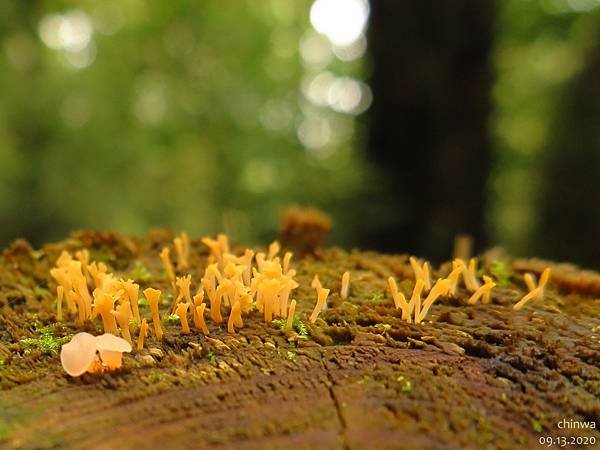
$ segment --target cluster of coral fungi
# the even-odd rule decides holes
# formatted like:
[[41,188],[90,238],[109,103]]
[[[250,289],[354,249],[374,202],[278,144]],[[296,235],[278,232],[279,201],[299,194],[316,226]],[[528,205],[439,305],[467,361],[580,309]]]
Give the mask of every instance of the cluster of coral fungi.
[[[281,248],[277,241],[273,242],[265,253],[247,249],[237,255],[231,252],[227,236],[220,234],[214,239],[206,237],[201,240],[210,251],[203,276],[193,284],[192,275],[176,276],[189,270],[190,240],[185,232],[173,239],[174,256],[167,246],[159,253],[172,291],[173,300],[167,311],[167,315],[176,315],[180,322],[182,334],[190,334],[190,315],[194,327],[205,335],[210,334],[206,323],[207,317],[218,325],[226,321],[227,332],[233,333],[244,324],[243,316],[257,310],[268,324],[276,317],[285,322],[284,330],[291,330],[297,301],[292,298],[293,291],[300,286],[295,279],[296,272],[291,267],[292,252],[286,252],[280,257]],[[80,250],[73,255],[63,252],[50,272],[57,284],[57,320],[64,320],[63,302],[66,304],[66,313],[74,317],[76,325],[82,327],[87,320],[94,320],[100,315],[105,333],[119,337],[125,344],[109,341],[122,351],[130,351],[136,333],[136,350],[142,350],[149,330],[149,318],[156,338],[160,341],[165,334],[161,326],[161,290],[149,287],[142,291],[151,313],[151,318],[141,317],[138,305],[140,301],[140,286],[133,281],[116,278],[105,264],[91,261],[87,250]],[[409,301],[400,291],[393,276],[388,278],[388,285],[396,309],[401,309],[403,321],[419,324],[424,321],[434,302],[444,296],[455,296],[460,280],[471,295],[467,304],[488,303],[492,300],[492,290],[496,284],[492,278],[483,275],[483,283],[477,277],[477,260],[473,258],[467,262],[459,258],[453,260],[451,272],[445,277],[432,282],[429,262],[420,263],[412,256],[410,262],[415,276],[415,285]],[[114,368],[118,366],[96,356],[96,341],[81,333],[76,336],[76,345],[65,344],[67,363],[62,365],[72,375]],[[542,299],[551,270],[545,269],[537,286],[532,274],[526,274],[525,279],[529,291],[513,308],[519,309],[529,300]],[[317,274],[310,285],[316,290],[314,310],[307,320],[314,324],[321,311],[327,307],[327,299],[330,289],[323,288]],[[340,298],[347,299],[350,287],[350,272],[344,272],[341,279]],[[86,354],[77,359],[73,354]],[[97,342],[109,342],[106,337]],[[197,287],[192,295],[192,285]]]

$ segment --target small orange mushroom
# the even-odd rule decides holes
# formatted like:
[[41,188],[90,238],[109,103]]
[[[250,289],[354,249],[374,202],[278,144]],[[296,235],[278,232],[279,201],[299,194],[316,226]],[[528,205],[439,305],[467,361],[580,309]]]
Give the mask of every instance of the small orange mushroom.
[[115,335],[118,335],[116,320],[114,316],[111,313],[114,307],[115,297],[97,288],[94,292],[94,308],[96,312],[100,314],[103,322],[103,326],[105,333],[111,333]]
[[162,262],[167,272],[168,277],[172,284],[175,283],[175,275],[173,267],[170,258],[170,251],[168,247],[164,247],[160,253],[159,255]]
[[[533,299],[537,299],[542,300],[544,296],[545,291],[545,287],[550,277],[551,268],[546,268],[542,273],[540,277],[539,284],[535,287],[518,302],[513,306],[513,310],[519,310],[529,301]],[[527,287],[535,286],[535,282],[531,274],[529,283],[526,279]]]
[[420,323],[426,316],[429,310],[432,305],[440,296],[445,295],[448,291],[449,281],[446,279],[440,279],[432,286],[431,290],[423,303],[423,307],[419,314],[415,311],[415,323]]
[[69,343],[63,345],[61,349],[60,357],[63,368],[70,376],[75,377],[79,376],[89,371],[95,371],[97,346],[96,339],[92,334],[82,332],[74,335]]
[[110,333],[106,333],[96,338],[96,346],[100,355],[103,365],[110,369],[119,369],[122,365],[122,357],[124,352],[131,352],[132,349],[131,344],[124,339],[118,337]]

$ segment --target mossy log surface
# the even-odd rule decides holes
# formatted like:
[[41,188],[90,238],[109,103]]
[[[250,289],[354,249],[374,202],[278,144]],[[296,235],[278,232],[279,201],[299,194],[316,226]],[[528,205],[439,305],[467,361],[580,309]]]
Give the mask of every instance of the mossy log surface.
[[[180,335],[179,324],[167,322],[165,339],[160,343],[150,334],[145,350],[125,356],[124,369],[71,379],[61,368],[58,345],[77,330],[71,321],[56,323],[54,287],[48,272],[62,250],[90,249],[92,260],[103,260],[120,276],[137,279],[142,288],[150,286],[170,291],[157,252],[174,237],[169,231],[155,231],[140,239],[108,233],[75,232],[68,240],[35,250],[22,240],[10,246],[0,260],[0,448],[113,449],[199,448],[248,449],[341,449],[538,448],[539,436],[593,436],[600,441],[600,324],[599,275],[559,265],[542,301],[531,302],[518,312],[511,308],[524,294],[523,271],[540,272],[547,263],[521,260],[508,262],[512,272],[508,286],[494,289],[491,304],[466,305],[469,294],[460,288],[456,298],[445,297],[435,303],[424,323],[419,325],[402,322],[387,289],[387,276],[395,276],[402,291],[410,295],[414,282],[407,256],[324,248],[293,263],[300,286],[295,293],[299,318],[307,325],[309,336],[282,331],[277,323],[266,324],[256,311],[244,317],[244,327],[233,335],[207,319],[211,334],[208,338],[194,329],[190,335]],[[315,273],[331,292],[327,307],[313,326],[307,320],[316,300],[310,282]],[[207,254],[199,240],[192,239],[191,273],[196,284],[203,272]],[[595,422],[596,430],[558,429],[561,419]],[[344,301],[338,296],[343,271],[352,272],[349,298]],[[100,321],[85,323],[86,332],[102,333]],[[434,272],[435,277],[443,275],[447,265]],[[167,297],[162,308],[166,311],[172,299]]]

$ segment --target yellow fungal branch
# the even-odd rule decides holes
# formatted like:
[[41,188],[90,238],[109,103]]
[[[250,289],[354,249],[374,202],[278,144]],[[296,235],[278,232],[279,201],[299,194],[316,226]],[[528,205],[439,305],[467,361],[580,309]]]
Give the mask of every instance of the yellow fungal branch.
[[158,340],[162,340],[164,334],[160,324],[159,303],[161,291],[153,288],[148,288],[143,291],[151,310],[153,325],[156,336]]
[[441,296],[445,295],[448,291],[449,281],[446,279],[439,279],[434,285],[423,303],[423,307],[418,315],[415,309],[415,323],[419,323],[424,320],[430,308],[435,301]]
[[203,303],[198,306],[195,307],[195,316],[194,314],[195,322],[195,326],[202,331],[205,336],[209,335],[209,330],[205,322],[204,317],[204,313],[206,305],[207,304]]
[[215,323],[220,324],[223,320],[220,309],[221,303],[222,292],[219,292],[218,288],[217,291],[212,299],[209,295],[211,314],[211,318]]
[[235,333],[235,327],[239,328],[243,326],[243,322],[241,314],[241,307],[239,302],[237,302],[231,307],[230,315],[228,321],[228,333]]
[[424,262],[422,268],[414,257],[410,257],[409,260],[414,272],[415,280],[422,279],[424,282],[424,287],[426,291],[429,291],[431,288],[430,267],[428,262]]
[[287,273],[290,267],[291,257],[292,259],[293,253],[289,251],[285,253],[283,259],[283,272],[286,273]]
[[321,311],[325,308],[327,296],[329,295],[330,290],[322,288],[320,285],[316,288],[317,292],[317,301],[314,309],[309,319],[310,322],[314,324],[317,318]]
[[187,318],[187,312],[189,307],[191,303],[181,303],[177,306],[175,314],[179,317],[181,323],[182,331],[183,334],[189,334],[190,330]]
[[76,252],[75,255],[76,259],[81,263],[83,276],[87,279],[88,272],[89,258],[90,260],[89,252],[86,248]]
[[173,286],[176,280],[175,278],[175,274],[170,258],[170,251],[168,247],[164,247],[159,255],[162,262],[166,270],[169,279]]
[[456,264],[462,269],[462,273],[465,286],[467,290],[472,293],[476,291],[480,287],[480,283],[476,276],[477,268],[477,262],[475,258],[471,258],[467,266],[464,260],[459,259],[455,260]]
[[132,342],[131,336],[129,328],[129,321],[131,318],[131,310],[129,301],[125,301],[117,307],[116,310],[111,311],[111,313],[115,318],[120,328],[121,332],[121,336],[131,344]]
[[121,285],[124,290],[129,301],[131,306],[134,319],[139,322],[140,318],[138,303],[139,297],[139,286],[133,280],[129,279],[125,281],[121,280]]
[[117,336],[118,332],[115,317],[111,313],[114,307],[115,299],[112,295],[97,288],[94,292],[94,308],[100,315],[102,319],[104,331],[106,333],[110,333]]
[[93,262],[88,265],[87,269],[92,278],[95,287],[100,289],[103,285],[103,279],[107,276],[108,268],[104,263],[100,262],[100,263]]
[[402,319],[407,320],[410,314],[409,305],[406,301],[405,296],[399,292],[396,282],[394,278],[390,276],[388,279],[388,284],[391,294],[393,298],[396,309],[402,309]]
[[484,284],[477,289],[468,300],[468,304],[472,305],[477,303],[479,299],[483,297],[482,303],[486,304],[490,302],[491,289],[497,285],[489,276],[484,276]]
[[415,284],[406,312],[403,311],[402,319],[407,321],[408,323],[412,323],[412,316],[413,312],[418,308],[420,315],[420,310],[422,301],[421,296],[425,286],[424,280],[418,279]]
[[269,245],[267,255],[267,259],[271,260],[277,256],[281,248],[279,243],[278,241],[274,241]]
[[528,282],[526,277],[525,279],[527,284],[531,291],[523,297],[520,301],[513,306],[513,310],[519,310],[529,301],[533,299],[543,300],[545,291],[545,287],[550,278],[551,270],[550,268],[545,268],[541,275],[539,282],[536,287],[534,277],[532,274],[525,274],[530,275],[530,279]]
[[284,329],[284,331],[291,331],[293,326],[293,321],[295,313],[296,305],[296,301],[295,299],[291,300],[289,311],[286,323]]
[[345,271],[342,276],[341,283],[340,297],[343,299],[347,299],[349,290],[350,277],[350,273],[349,271]]
[[62,313],[62,304],[64,296],[64,288],[62,285],[58,285],[57,288],[57,320],[61,322],[63,318]]
[[173,241],[176,253],[177,259],[177,269],[181,271],[188,268],[189,246],[189,238],[186,233],[181,233],[181,235],[175,237]]
[[145,337],[147,336],[148,326],[147,320],[148,319],[144,318],[141,323],[137,343],[137,350],[139,351],[143,350]]
[[458,283],[458,279],[463,272],[463,267],[456,260],[452,262],[453,269],[450,273],[447,278],[449,282],[449,287],[448,294],[451,296],[455,296]]
[[176,277],[175,283],[178,289],[178,295],[174,299],[172,304],[171,311],[174,312],[177,306],[182,299],[185,299],[186,303],[191,304],[192,300],[190,292],[191,280],[191,275],[186,275],[188,276]]

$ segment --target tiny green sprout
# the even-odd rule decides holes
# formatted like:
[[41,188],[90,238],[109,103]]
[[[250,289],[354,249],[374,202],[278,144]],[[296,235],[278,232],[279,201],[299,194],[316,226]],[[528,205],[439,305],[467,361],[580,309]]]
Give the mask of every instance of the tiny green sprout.
[[70,340],[71,336],[58,337],[54,335],[55,327],[51,325],[37,329],[36,332],[39,334],[37,338],[26,338],[19,341],[25,348],[25,353],[28,354],[33,350],[39,350],[43,352],[56,354],[62,345]]
[[396,381],[402,385],[401,390],[403,392],[407,392],[407,393],[412,391],[412,383],[407,379],[403,376],[396,377]]
[[310,333],[308,329],[304,323],[298,318],[294,317],[292,326],[301,336],[305,337],[309,337]]
[[148,269],[141,261],[137,260],[130,274],[131,277],[136,281],[149,281],[152,277],[150,272]]
[[281,329],[282,330],[283,330],[286,324],[286,319],[281,318],[277,318],[272,320],[272,324]]
[[375,325],[375,328],[386,331],[392,328],[390,324],[379,323]]
[[145,297],[141,297],[138,301],[138,305],[144,307],[148,307],[149,305],[148,301]]
[[376,293],[371,296],[370,300],[374,302],[380,301],[384,299],[384,295],[381,293]]
[[161,380],[164,376],[163,374],[157,373],[153,373],[149,375],[148,376],[147,378],[149,382],[154,384]]
[[532,422],[532,426],[535,432],[541,433],[543,431],[543,427],[539,421],[537,420],[533,420]]
[[291,361],[296,361],[297,357],[296,353],[292,351],[287,351],[287,359]]
[[211,362],[215,362],[216,360],[216,356],[213,351],[209,351],[206,356],[207,359]]
[[502,400],[506,400],[508,399],[508,395],[507,394],[503,392],[501,395]]
[[166,316],[164,320],[168,322],[178,323],[180,320],[179,316],[176,314],[168,314],[170,315]]
[[510,279],[513,274],[510,270],[505,263],[499,260],[496,260],[491,263],[490,272],[496,280],[498,287],[505,288],[510,285]]

